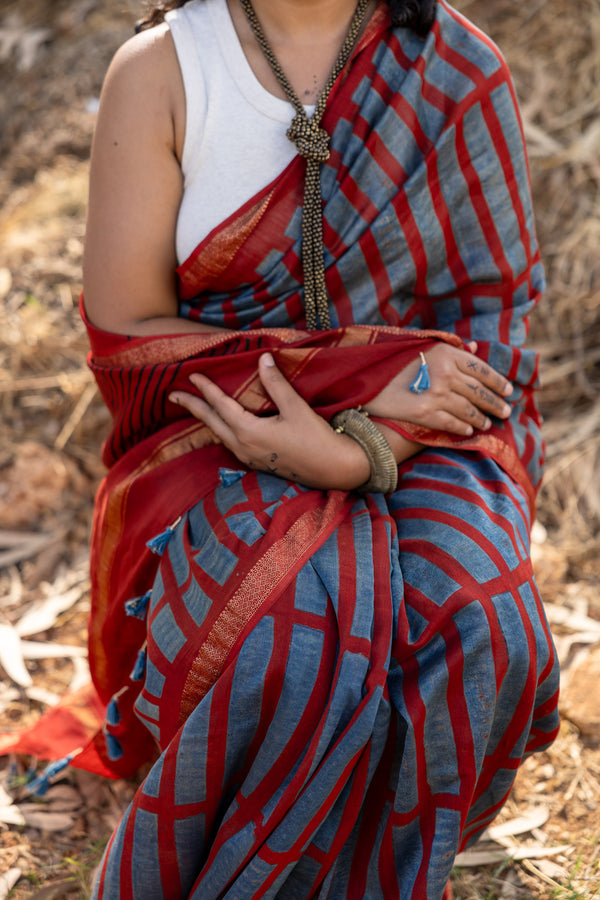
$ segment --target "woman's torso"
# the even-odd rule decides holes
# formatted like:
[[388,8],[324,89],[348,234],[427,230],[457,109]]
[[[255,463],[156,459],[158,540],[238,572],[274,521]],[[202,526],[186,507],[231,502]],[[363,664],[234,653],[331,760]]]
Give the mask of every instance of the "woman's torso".
[[[183,194],[177,223],[176,242],[178,263],[185,261],[199,243],[220,224],[281,173],[298,152],[285,134],[294,114],[291,104],[275,96],[263,87],[250,67],[234,26],[225,0],[194,0],[166,15],[173,39],[182,76],[186,101],[185,136],[181,164],[183,176]],[[313,108],[305,107],[310,115]]]

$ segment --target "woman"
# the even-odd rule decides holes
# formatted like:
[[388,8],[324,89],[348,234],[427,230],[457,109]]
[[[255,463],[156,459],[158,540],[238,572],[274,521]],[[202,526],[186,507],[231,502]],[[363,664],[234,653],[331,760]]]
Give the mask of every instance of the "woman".
[[528,559],[529,527],[543,457],[535,402],[536,357],[523,346],[530,311],[544,286],[531,211],[522,135],[509,74],[495,47],[446,3],[322,0],[186,0],[163,4],[116,56],[106,79],[93,151],[83,290],[93,369],[115,422],[104,452],[110,470],[98,495],[93,539],[90,656],[95,685],[107,708],[106,727],[76,763],[117,776],[153,764],[107,848],[96,885],[96,897],[441,898],[458,849],[475,840],[505,801],[522,757],[549,744],[556,732],[557,673],[552,645]]

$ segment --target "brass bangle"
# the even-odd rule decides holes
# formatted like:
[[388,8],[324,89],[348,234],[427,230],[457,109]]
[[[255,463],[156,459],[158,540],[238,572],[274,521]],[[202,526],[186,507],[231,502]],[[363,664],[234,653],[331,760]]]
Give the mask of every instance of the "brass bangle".
[[375,423],[370,420],[367,412],[359,409],[347,409],[336,413],[329,422],[337,433],[345,433],[362,447],[368,459],[371,471],[371,475],[368,481],[356,490],[360,493],[391,493],[396,489],[398,480],[398,467],[390,445]]

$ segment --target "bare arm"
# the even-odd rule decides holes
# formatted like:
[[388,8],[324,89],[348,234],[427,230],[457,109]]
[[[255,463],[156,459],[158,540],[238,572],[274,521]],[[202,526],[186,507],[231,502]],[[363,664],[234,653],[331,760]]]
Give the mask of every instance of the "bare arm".
[[89,205],[84,263],[84,292],[86,312],[96,326],[112,332],[139,335],[221,330],[177,318],[175,228],[182,192],[181,156],[185,123],[185,95],[172,39],[166,26],[161,26],[131,38],[117,53],[110,67],[104,84],[92,152]]

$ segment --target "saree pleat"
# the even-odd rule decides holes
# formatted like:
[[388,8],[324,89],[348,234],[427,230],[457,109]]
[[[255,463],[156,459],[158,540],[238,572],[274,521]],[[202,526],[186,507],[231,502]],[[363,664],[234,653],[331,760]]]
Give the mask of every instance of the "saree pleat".
[[[163,750],[111,842],[96,897],[296,898],[441,897],[456,852],[483,830],[504,802],[523,757],[550,742],[557,723],[551,711],[556,691],[555,661],[528,555],[528,506],[525,494],[490,458],[433,449],[404,465],[399,489],[390,497],[368,496],[345,505],[345,516],[277,598],[255,619],[249,618],[217,679],[179,727],[167,708],[173,694],[161,695],[179,661],[201,653],[203,628],[228,578],[236,579],[235,554],[238,547],[262,541],[280,511],[300,504],[309,492],[262,473],[248,473],[220,487],[183,517],[171,537],[154,581],[148,625],[148,664],[136,711],[155,731]],[[262,513],[256,508],[256,492],[262,494]],[[253,516],[244,516],[252,496]]]

